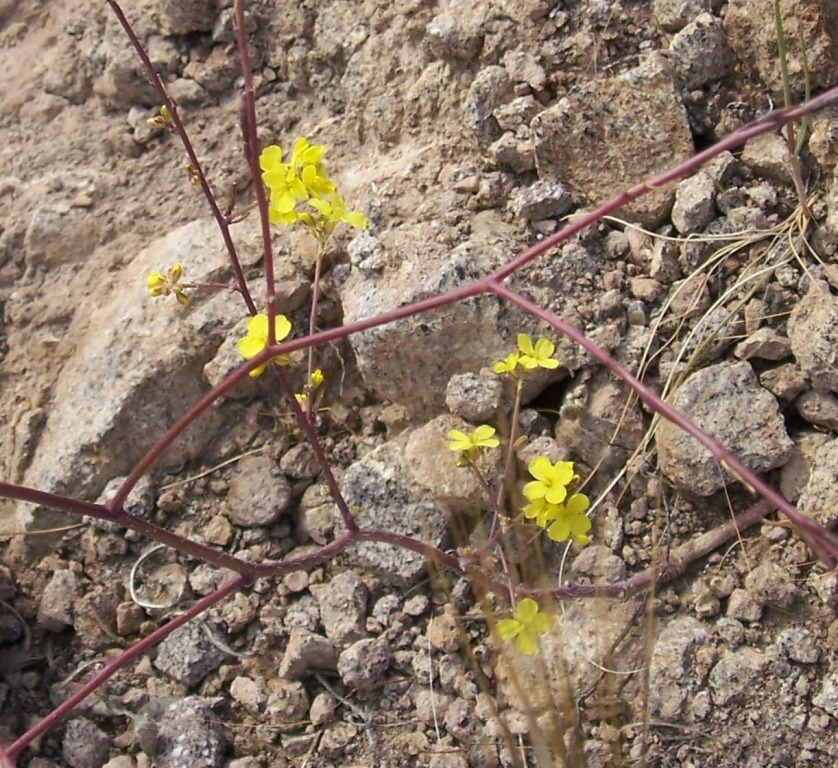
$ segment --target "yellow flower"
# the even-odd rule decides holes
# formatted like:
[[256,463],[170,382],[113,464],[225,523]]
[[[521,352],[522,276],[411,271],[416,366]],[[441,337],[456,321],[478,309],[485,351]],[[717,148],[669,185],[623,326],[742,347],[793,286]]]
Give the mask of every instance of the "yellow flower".
[[494,437],[496,429],[488,425],[480,425],[473,430],[471,434],[467,434],[459,430],[455,429],[450,430],[447,434],[450,441],[449,445],[449,449],[456,452],[469,451],[476,448],[494,448],[499,446],[499,440]]
[[[237,345],[238,351],[246,360],[250,360],[261,352],[266,346],[268,339],[268,320],[267,315],[260,313],[250,318],[247,323],[246,335],[238,340]],[[284,315],[276,315],[274,326],[276,341],[280,341],[286,338],[291,330],[291,323]],[[248,373],[252,377],[260,376],[264,371],[267,364],[263,364]],[[285,355],[279,355],[271,361],[281,365],[287,364],[289,358]]]
[[552,464],[547,457],[539,456],[529,463],[528,470],[535,479],[524,486],[523,493],[531,503],[543,497],[548,504],[561,504],[567,496],[568,488],[577,478],[573,471],[573,463],[568,461],[560,461]]
[[591,523],[584,513],[589,508],[589,499],[583,494],[573,494],[564,505],[557,505],[552,508],[547,516],[546,524],[542,524],[551,540],[558,542],[565,541],[569,538],[578,544],[584,546],[589,543],[589,538],[586,534],[591,529]]
[[534,520],[536,525],[541,528],[545,528],[554,511],[558,505],[548,503],[545,498],[541,497],[534,500],[523,507],[522,512],[526,518]]
[[321,369],[318,368],[313,371],[310,377],[309,382],[310,389],[313,391],[319,388],[323,384],[324,380],[324,375]]
[[519,362],[519,354],[514,352],[509,354],[505,360],[494,363],[492,367],[492,371],[497,374],[506,374],[515,375]]
[[547,369],[554,369],[559,366],[559,362],[552,357],[555,350],[554,344],[545,338],[539,339],[534,346],[530,337],[526,334],[518,334],[517,340],[519,348],[519,364],[524,368],[530,370],[539,367]]
[[511,618],[505,618],[498,621],[497,626],[498,635],[504,640],[513,639],[518,650],[525,655],[533,655],[537,648],[537,636],[545,633],[549,630],[551,622],[548,615],[540,612],[538,604],[532,598],[524,598],[518,604]]
[[180,283],[183,271],[182,267],[178,262],[169,268],[165,274],[158,272],[152,272],[146,278],[145,283],[149,297],[157,297],[172,294],[182,306],[188,306],[189,300],[184,288]]
[[328,200],[312,196],[307,202],[316,210],[316,213],[301,213],[299,219],[317,236],[327,236],[331,234],[339,223],[344,222],[357,229],[365,229],[367,225],[367,219],[363,213],[352,211],[346,211],[344,198],[337,194],[332,194]]

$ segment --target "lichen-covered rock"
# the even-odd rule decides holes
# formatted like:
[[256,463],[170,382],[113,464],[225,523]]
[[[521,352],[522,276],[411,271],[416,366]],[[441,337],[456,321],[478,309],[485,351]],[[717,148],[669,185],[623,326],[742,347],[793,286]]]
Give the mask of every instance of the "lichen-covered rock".
[[[581,191],[597,204],[690,156],[693,146],[685,109],[679,98],[673,74],[660,56],[652,56],[639,66],[620,75],[595,79],[574,90],[536,117],[531,124],[535,139],[536,165],[540,178],[559,180]],[[648,226],[657,226],[670,211],[673,193],[670,188],[660,188],[621,209],[622,215]]]
[[223,765],[226,740],[223,727],[212,709],[217,701],[204,697],[193,696],[177,701],[168,708],[160,719],[158,730],[155,763],[158,768],[194,768],[199,765],[203,768],[219,768]]
[[[673,406],[714,437],[753,471],[762,472],[783,465],[791,455],[794,445],[788,436],[776,401],[770,393],[760,387],[749,363],[724,363],[701,370],[688,377],[672,398]],[[665,420],[658,428],[657,441],[661,470],[676,485],[699,495],[708,496],[726,485],[731,479],[707,450],[691,437]]]

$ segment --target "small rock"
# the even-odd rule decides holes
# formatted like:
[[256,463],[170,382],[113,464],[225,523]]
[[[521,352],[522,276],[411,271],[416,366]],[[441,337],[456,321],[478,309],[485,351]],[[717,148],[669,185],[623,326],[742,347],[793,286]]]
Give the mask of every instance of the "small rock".
[[70,720],[66,725],[62,745],[62,752],[64,760],[73,768],[101,768],[108,759],[111,743],[111,738],[90,721],[81,717]]
[[348,243],[347,252],[352,266],[365,271],[376,272],[381,270],[386,266],[387,260],[384,248],[380,240],[367,230],[362,230]]
[[832,526],[838,517],[838,491],[835,485],[836,470],[838,469],[838,439],[833,439],[817,449],[812,460],[809,478],[798,500],[798,510],[827,527]]
[[[403,442],[400,438],[376,449],[354,464],[346,471],[342,484],[343,495],[350,507],[357,507],[356,522],[363,527],[376,527],[413,536],[434,546],[440,546],[447,532],[446,516],[429,491],[418,486],[412,479],[410,466],[404,455]],[[362,542],[350,548],[346,559],[360,568],[373,571],[392,582],[405,584],[413,583],[426,573],[427,563],[422,555],[386,544],[375,542]],[[337,524],[342,526],[342,521],[336,518]]]
[[189,688],[196,685],[208,674],[219,667],[225,657],[224,652],[211,643],[200,621],[193,621],[176,630],[162,641],[158,647],[158,652],[153,666]]
[[706,173],[700,172],[680,182],[677,186],[675,200],[672,211],[672,221],[679,233],[686,234],[698,231],[709,223],[715,215],[715,197],[716,189],[714,181]]
[[694,618],[683,616],[672,621],[658,634],[653,651],[649,679],[650,704],[654,713],[663,719],[669,721],[677,719],[681,714],[690,686],[689,667],[694,648],[701,645],[707,637],[707,631],[701,623]]
[[787,331],[793,354],[803,372],[807,375],[814,388],[820,391],[838,391],[838,300],[830,295],[823,285],[815,282],[807,293],[793,308],[787,324]]
[[368,596],[367,590],[359,575],[354,571],[348,570],[336,575],[330,582],[310,588],[319,602],[321,619],[327,637],[337,646],[360,639],[365,636],[365,621]]
[[568,212],[572,205],[572,197],[570,192],[562,185],[555,181],[542,179],[527,187],[519,187],[513,193],[510,203],[510,207],[514,214],[529,220],[538,220],[561,216]]
[[535,169],[534,145],[530,138],[521,138],[510,132],[506,132],[501,137],[491,144],[488,151],[492,159],[493,164],[499,168],[506,168],[517,174],[522,174]]
[[791,353],[791,346],[789,340],[781,335],[775,330],[768,327],[757,329],[735,347],[734,354],[739,360],[747,360],[751,358],[756,358],[775,361],[788,357]]
[[781,184],[792,184],[792,179],[788,148],[786,140],[777,134],[764,134],[750,140],[745,144],[741,156],[741,162],[748,166],[756,173],[771,181]]
[[792,578],[784,568],[772,561],[766,560],[746,576],[745,583],[746,588],[751,591],[756,599],[763,605],[775,606],[785,609],[791,608],[797,599],[799,591]]
[[764,655],[748,647],[743,647],[724,656],[713,668],[710,673],[709,682],[713,697],[713,702],[717,705],[724,705],[734,700],[738,700],[749,692],[761,677],[767,665],[767,660]]
[[244,676],[237,676],[232,682],[230,686],[230,695],[233,700],[238,702],[247,710],[254,713],[259,712],[266,700],[266,694],[264,688],[264,681],[260,679],[255,679]]
[[281,458],[279,464],[280,468],[285,474],[294,479],[312,479],[318,476],[321,471],[310,445],[306,443],[301,443],[289,449]]
[[706,10],[708,4],[703,0],[652,0],[652,14],[658,25],[666,32],[677,32],[700,14]]
[[339,657],[337,665],[337,670],[344,684],[352,688],[363,689],[372,687],[381,677],[385,673],[391,662],[391,653],[388,642],[385,638],[373,639],[369,638],[358,641],[342,652]]
[[838,430],[838,398],[830,392],[820,392],[811,390],[798,396],[794,403],[799,415],[806,421],[813,425],[823,427],[833,431]]
[[788,363],[775,368],[762,371],[759,375],[760,384],[779,400],[785,402],[791,402],[807,385],[807,378],[798,366],[792,363]]
[[834,671],[826,677],[819,693],[813,697],[812,702],[815,706],[819,707],[835,718],[838,718],[838,671]]
[[594,584],[602,582],[611,584],[623,581],[626,577],[627,571],[625,562],[611,551],[608,547],[600,545],[593,545],[584,548],[582,552],[575,557],[571,565],[571,569],[574,573],[591,579]]
[[429,23],[426,28],[425,43],[432,53],[441,58],[452,58],[470,62],[477,54],[482,44],[482,30],[480,24],[481,14],[445,12],[437,15]]
[[337,709],[338,703],[337,699],[329,693],[318,693],[313,700],[309,712],[309,719],[315,727],[323,725],[334,719],[334,715]]
[[547,77],[543,68],[532,54],[524,50],[506,51],[503,57],[502,62],[513,82],[522,82],[527,84],[535,91],[543,91],[546,85]]
[[391,616],[398,608],[400,602],[398,596],[391,594],[385,594],[376,601],[371,612],[371,618],[378,622],[381,627],[387,627]]
[[752,593],[745,589],[735,589],[729,597],[726,612],[726,616],[731,619],[748,622],[756,622],[761,618],[762,612],[762,605],[757,601]]
[[480,144],[487,145],[500,136],[500,128],[493,114],[494,110],[514,97],[512,83],[505,68],[498,66],[488,66],[478,72],[470,87],[464,103],[464,112],[465,124],[475,134]]
[[[700,370],[687,378],[675,394],[673,405],[721,442],[752,470],[762,472],[783,465],[793,453],[794,445],[788,436],[776,400],[758,385],[753,369],[747,362],[723,363]],[[667,421],[658,428],[657,441],[661,468],[664,474],[677,485],[703,496],[708,496],[726,485],[729,480],[710,453],[692,438]]]
[[121,636],[128,636],[136,633],[139,629],[145,617],[143,609],[138,605],[132,601],[129,601],[118,604],[116,614],[116,623],[117,633]]
[[427,612],[430,607],[430,601],[426,595],[422,594],[415,594],[406,600],[403,607],[403,610],[406,615],[417,618]]
[[282,732],[298,730],[304,722],[308,713],[310,704],[307,692],[303,684],[297,681],[279,679],[271,682],[272,688],[265,707],[265,714],[269,719],[270,724]]
[[161,29],[166,35],[185,35],[197,32],[208,32],[212,30],[216,15],[217,0],[157,0],[155,4]]
[[503,396],[503,388],[499,377],[488,369],[483,369],[479,374],[471,373],[455,374],[449,381],[446,391],[446,405],[451,413],[475,424],[492,420],[496,415]]
[[669,57],[675,72],[686,89],[692,90],[703,86],[710,82],[720,80],[732,73],[736,62],[734,55],[729,47],[719,19],[709,13],[702,13],[687,25],[671,39],[669,50]]
[[301,679],[307,676],[310,669],[335,670],[338,654],[333,644],[326,638],[309,631],[295,627],[291,631],[286,649],[278,671],[280,677],[292,680]]
[[73,605],[79,594],[77,579],[75,573],[69,570],[61,569],[55,571],[44,590],[38,610],[38,627],[50,632],[60,632],[73,625]]
[[805,664],[815,664],[820,658],[821,653],[817,638],[807,629],[803,627],[792,627],[781,632],[777,640],[777,647],[787,655],[790,660]]
[[245,526],[268,526],[275,522],[288,507],[292,499],[290,485],[272,460],[265,456],[247,456],[238,463],[234,476],[230,479],[227,503],[231,519],[234,524]]
[[457,625],[456,619],[450,612],[446,612],[432,618],[428,626],[427,633],[428,640],[432,648],[448,653],[454,653],[460,648],[460,631]]
[[791,458],[782,468],[780,474],[780,491],[787,500],[792,503],[797,503],[799,497],[809,480],[811,468],[815,455],[819,449],[830,441],[830,437],[820,432],[806,431],[794,435],[795,450]]
[[223,765],[226,742],[224,731],[213,710],[216,700],[197,696],[192,696],[178,701],[170,706],[161,718],[158,728],[157,751],[155,762],[157,768],[194,768],[199,765],[203,768],[219,768]]

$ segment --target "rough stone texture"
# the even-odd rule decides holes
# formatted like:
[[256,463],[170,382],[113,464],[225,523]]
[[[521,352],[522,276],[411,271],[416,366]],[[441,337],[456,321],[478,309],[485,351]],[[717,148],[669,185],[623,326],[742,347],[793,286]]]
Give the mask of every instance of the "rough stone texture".
[[[536,165],[540,178],[559,180],[587,195],[593,203],[601,203],[618,192],[689,157],[694,150],[684,107],[678,98],[673,76],[661,57],[652,56],[640,66],[616,77],[599,79],[583,85],[537,116],[531,123],[535,139]],[[621,210],[623,216],[648,226],[657,226],[670,209],[672,202],[672,190],[667,188],[656,190]],[[632,114],[643,115],[643,120],[630,119]]]
[[333,644],[326,638],[304,629],[292,628],[290,633],[287,647],[278,671],[280,676],[289,680],[306,678],[310,669],[335,670],[338,654]]
[[671,214],[673,223],[678,231],[682,234],[687,234],[698,231],[709,223],[715,215],[715,202],[716,186],[713,179],[704,172],[700,172],[678,183],[676,190],[675,200]]
[[771,560],[766,560],[748,574],[745,580],[745,586],[754,596],[761,605],[776,607],[787,610],[793,607],[801,593],[786,569]]
[[452,2],[448,11],[436,15],[426,27],[425,43],[431,53],[440,58],[448,57],[466,61],[473,59],[479,51],[483,37],[484,13],[474,13],[474,6],[470,3]]
[[308,712],[310,704],[306,689],[300,681],[280,679],[272,681],[272,688],[265,709],[265,714],[272,726],[278,728],[280,732],[296,731],[304,721]]
[[560,416],[556,425],[556,439],[591,467],[603,462],[605,471],[622,463],[637,446],[645,431],[641,409],[635,404],[626,408],[630,392],[626,386],[603,371],[588,379],[584,377],[576,385],[569,389],[560,410]]
[[830,442],[830,437],[820,432],[807,431],[798,433],[792,434],[795,444],[795,450],[790,459],[782,468],[780,474],[780,490],[784,497],[792,503],[797,503],[801,493],[809,481],[811,468],[817,451],[826,444]]
[[500,128],[493,114],[494,110],[512,99],[514,95],[511,80],[505,68],[498,66],[489,66],[478,72],[467,94],[463,108],[466,126],[472,130],[480,144],[487,144],[500,136]]
[[[833,3],[820,0],[795,0],[780,5],[787,50],[789,75],[794,95],[802,95],[807,78],[801,47],[801,37],[808,64],[808,79],[813,92],[833,84],[838,78],[838,51],[835,38],[838,27],[838,7]],[[782,97],[782,82],[776,44],[776,33],[772,0],[730,0],[723,26],[731,45],[741,62],[771,88],[777,97]]]
[[735,65],[735,58],[728,44],[719,19],[709,13],[702,13],[673,37],[670,43],[669,56],[674,71],[684,86],[689,89],[699,88],[712,81],[720,80],[731,73]]
[[366,634],[365,623],[368,594],[366,587],[356,571],[348,570],[338,574],[328,583],[311,588],[319,602],[321,619],[326,635],[337,646],[363,638]]
[[111,742],[111,738],[90,721],[84,718],[74,718],[67,723],[62,744],[62,752],[64,760],[73,768],[101,768],[108,759]]
[[791,355],[791,346],[789,340],[781,335],[775,330],[767,326],[756,330],[734,348],[734,354],[738,359],[745,360],[756,358],[767,360],[781,360]]
[[816,450],[812,459],[808,481],[802,491],[798,503],[798,510],[827,527],[833,525],[838,518],[838,489],[835,481],[838,471],[838,440],[831,440]]
[[483,368],[479,374],[471,373],[458,374],[450,378],[446,391],[446,407],[454,414],[474,424],[493,420],[496,416],[503,397],[503,386],[499,377],[487,368]]
[[73,606],[79,595],[79,589],[75,572],[68,570],[62,569],[54,572],[42,595],[38,610],[38,627],[51,632],[60,632],[73,625]]
[[746,696],[763,673],[767,665],[768,661],[764,655],[753,649],[745,647],[727,654],[714,666],[710,673],[709,681],[713,697],[713,702],[717,705],[725,705]]
[[189,688],[196,685],[208,674],[219,666],[225,658],[225,654],[209,640],[204,629],[198,621],[193,621],[175,631],[160,643],[154,663],[155,667]]
[[155,763],[158,768],[194,768],[199,765],[203,768],[219,768],[223,765],[226,740],[223,727],[212,710],[217,700],[202,697],[192,696],[178,701],[170,706],[160,720],[158,729],[157,750]]
[[833,718],[838,718],[838,671],[834,671],[826,678],[820,691],[812,698],[812,703],[829,713]]
[[[189,265],[188,280],[216,280],[226,274],[225,254],[217,247],[217,233],[214,222],[201,220],[182,226],[149,246],[121,270],[120,289],[104,300],[99,296],[84,325],[74,328],[75,350],[57,378],[47,419],[23,478],[24,484],[48,491],[96,498],[111,476],[127,474],[157,436],[205,392],[200,372],[221,341],[225,330],[238,320],[239,308],[223,292],[205,298],[200,304],[183,310],[175,301],[143,299],[145,275],[180,260]],[[211,408],[164,454],[163,465],[176,466],[199,455],[220,424],[221,415]],[[22,526],[48,528],[66,521],[66,516],[21,503],[17,516]],[[48,537],[21,537],[26,548],[49,546]],[[109,461],[89,461],[89,455],[107,456]]]
[[218,0],[157,0],[157,10],[162,30],[166,35],[185,35],[197,32],[206,32],[212,30],[216,17],[216,11],[218,4]]
[[800,417],[809,423],[818,426],[834,431],[838,430],[838,397],[829,392],[820,392],[812,390],[802,394],[795,400],[794,405]]
[[520,187],[514,191],[510,203],[510,208],[516,215],[529,220],[538,220],[562,216],[570,210],[572,203],[572,197],[569,191],[563,186],[555,181],[542,179],[527,187]]
[[740,621],[753,622],[759,621],[762,614],[762,605],[754,596],[750,591],[743,589],[735,589],[729,597],[725,615],[731,619],[735,619]]
[[[793,445],[787,434],[775,399],[760,387],[750,365],[743,363],[724,363],[701,370],[688,377],[676,393],[672,401],[673,405],[729,449],[750,469],[761,472],[780,466],[791,456]],[[676,485],[702,496],[710,495],[730,482],[730,476],[724,474],[712,455],[692,438],[668,422],[662,422],[656,435],[661,471]]]
[[[341,489],[348,506],[358,510],[355,519],[361,527],[376,527],[412,536],[436,546],[441,546],[447,531],[446,515],[428,491],[420,488],[412,481],[409,465],[404,456],[404,440],[384,444],[354,464],[346,471]],[[411,585],[425,573],[426,563],[421,555],[386,544],[375,542],[362,542],[351,546],[347,558],[356,566],[379,573],[387,581]],[[336,515],[336,525],[342,525]]]
[[787,331],[793,354],[799,366],[809,379],[814,389],[821,391],[838,391],[838,300],[830,295],[828,290],[822,284],[814,283],[803,299],[795,305],[788,320]]
[[652,655],[649,679],[650,688],[649,693],[652,711],[656,716],[668,721],[677,720],[682,712],[689,693],[694,684],[690,674],[690,664],[695,648],[704,643],[708,634],[702,623],[689,616],[684,616],[671,621],[657,636]]
[[355,642],[340,654],[337,665],[337,670],[344,684],[354,689],[365,689],[375,685],[386,671],[390,664],[392,658],[388,641],[384,638],[369,638]]
[[258,455],[243,458],[237,465],[235,473],[230,480],[227,503],[232,523],[244,526],[266,526],[275,522],[291,503],[291,487],[274,461],[267,457]]
[[707,9],[707,0],[652,0],[652,13],[655,20],[662,29],[668,32],[677,32]]
[[788,152],[788,146],[785,139],[779,135],[769,133],[751,139],[744,145],[740,160],[750,167],[759,175],[778,184],[790,184],[792,180],[792,175]]

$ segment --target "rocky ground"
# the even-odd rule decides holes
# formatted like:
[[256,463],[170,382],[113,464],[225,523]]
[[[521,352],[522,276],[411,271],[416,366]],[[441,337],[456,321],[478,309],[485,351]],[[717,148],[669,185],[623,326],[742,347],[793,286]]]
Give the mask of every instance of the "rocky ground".
[[[678,581],[657,585],[653,597],[564,602],[533,660],[492,639],[468,581],[429,572],[420,559],[375,546],[234,596],[110,680],[71,720],[26,750],[18,765],[129,768],[144,766],[477,766],[559,764],[598,766],[833,766],[838,758],[838,581],[774,515],[700,560]],[[771,0],[612,2],[585,0],[256,1],[248,4],[262,138],[288,147],[299,134],[328,146],[329,167],[346,199],[370,219],[366,233],[340,233],[329,250],[317,323],[321,329],[357,320],[484,275],[559,227],[562,220],[676,163],[783,101]],[[189,281],[229,281],[224,248],[173,136],[147,127],[156,102],[106,4],[87,0],[0,0],[0,128],[0,414],[0,478],[93,500],[103,497],[186,407],[233,368],[246,313],[233,294],[195,292],[189,309],[145,297],[144,275],[179,260]],[[784,139],[768,134],[676,185],[660,189],[521,270],[510,283],[586,332],[826,526],[835,523],[838,410],[838,271],[833,263],[838,234],[838,110],[817,114],[804,130],[800,161],[813,221],[803,216]],[[348,499],[364,520],[449,545],[454,520],[474,530],[486,505],[453,463],[443,435],[451,426],[493,418],[504,393],[486,367],[514,349],[516,333],[547,330],[497,299],[485,297],[360,334],[317,352],[328,382],[318,429]],[[11,742],[109,658],[218,585],[224,574],[123,531],[5,502],[0,507],[0,741]],[[544,544],[537,570],[552,581],[618,582],[754,504],[753,498],[675,429],[657,425],[624,388],[567,341],[556,339],[562,368],[535,384],[520,422],[533,450],[573,459],[592,499],[592,545],[583,550]],[[266,378],[239,386],[174,447],[129,500],[133,512],[255,562],[307,552],[333,537],[334,513],[309,450]],[[126,0],[125,10],[177,103],[218,198],[245,208],[252,199],[236,124],[240,83],[228,1]],[[838,80],[835,7],[812,0],[783,4],[793,94],[804,91],[803,45],[814,92]],[[298,334],[306,327],[315,254],[304,233],[276,231],[278,295]],[[232,228],[255,297],[263,275],[257,223],[253,215]],[[305,364],[296,356],[288,369],[299,387]]]

